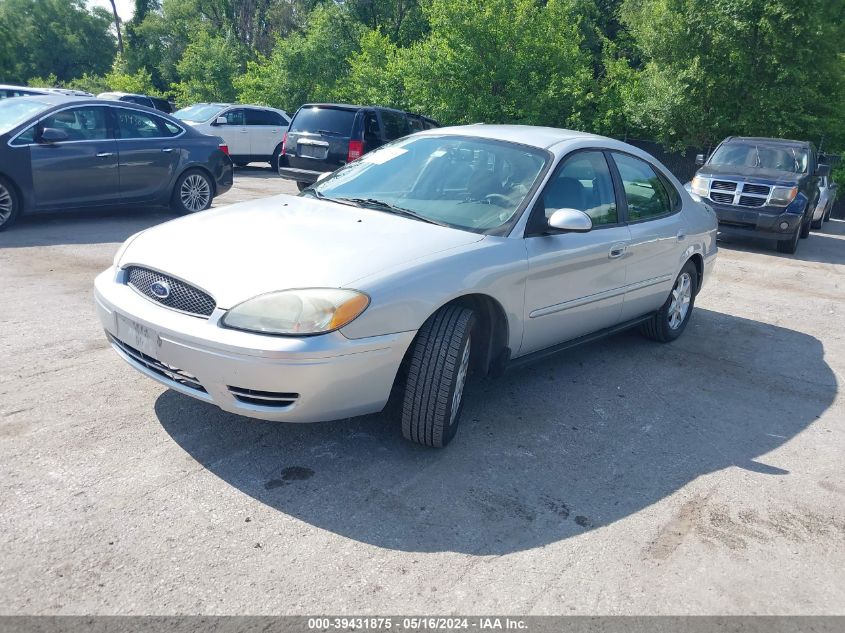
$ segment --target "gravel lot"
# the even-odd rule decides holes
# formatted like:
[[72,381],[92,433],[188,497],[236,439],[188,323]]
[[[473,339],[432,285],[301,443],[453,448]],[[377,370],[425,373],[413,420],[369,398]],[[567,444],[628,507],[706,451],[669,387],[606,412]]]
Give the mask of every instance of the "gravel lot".
[[[267,423],[241,418],[172,392],[135,373],[108,347],[91,303],[93,277],[109,265],[119,242],[138,230],[172,217],[160,211],[129,214],[114,212],[24,219],[0,238],[0,614],[354,613],[673,614],[845,614],[845,399],[838,389],[845,375],[845,221],[832,221],[801,244],[797,256],[784,256],[755,244],[723,244],[716,273],[704,289],[686,334],[673,345],[655,345],[630,332],[468,389],[463,428],[447,451],[426,450],[403,441],[396,424],[380,415],[314,426]],[[264,168],[237,170],[235,187],[217,205],[296,190]]]

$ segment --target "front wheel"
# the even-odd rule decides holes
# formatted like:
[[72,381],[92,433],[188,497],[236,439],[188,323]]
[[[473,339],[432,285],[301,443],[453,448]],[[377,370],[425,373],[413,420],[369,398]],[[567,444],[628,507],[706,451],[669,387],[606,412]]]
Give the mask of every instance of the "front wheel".
[[15,188],[7,179],[0,177],[0,232],[11,226],[15,222],[20,211],[20,201]]
[[403,434],[406,439],[429,447],[445,447],[455,435],[462,410],[464,389],[469,372],[475,316],[473,311],[459,306],[446,306],[430,317],[422,326],[411,348],[409,362],[404,382],[401,417]]
[[812,220],[811,224],[811,228],[815,230],[821,229],[824,221],[824,212],[821,217],[817,220]]
[[800,228],[796,228],[793,234],[789,239],[783,240],[779,240],[777,243],[777,250],[782,253],[790,254],[794,254],[797,250],[799,244]]
[[209,176],[200,170],[190,170],[181,175],[176,183],[172,200],[172,207],[177,213],[186,214],[194,213],[208,209],[212,205],[214,188]]
[[832,208],[832,204],[833,203],[829,204],[823,216],[823,223],[825,223],[829,221],[831,216]]
[[698,285],[698,274],[696,266],[692,261],[688,261],[684,266],[677,277],[669,296],[658,312],[648,321],[643,324],[641,331],[646,337],[659,342],[670,342],[678,338],[685,330],[693,309]]
[[812,222],[811,218],[805,222],[801,224],[800,233],[800,238],[805,239],[809,237]]

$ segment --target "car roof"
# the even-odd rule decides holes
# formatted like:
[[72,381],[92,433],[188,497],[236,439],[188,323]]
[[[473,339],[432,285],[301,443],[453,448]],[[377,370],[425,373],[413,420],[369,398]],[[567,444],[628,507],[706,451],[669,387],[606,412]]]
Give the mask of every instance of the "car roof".
[[36,87],[18,85],[8,84],[0,84],[0,89],[17,89],[31,91],[36,92],[45,90],[44,89]]
[[811,144],[807,141],[795,140],[776,138],[758,137],[751,137],[734,136],[726,138],[724,142],[730,142],[734,141],[745,142],[754,142],[772,144],[795,145],[803,145],[808,146]]
[[576,139],[599,139],[610,142],[619,143],[608,138],[584,132],[558,128],[522,125],[501,125],[473,124],[471,125],[443,127],[423,131],[416,133],[422,135],[435,135],[450,134],[492,139],[532,146],[547,149],[563,141],[568,141]]

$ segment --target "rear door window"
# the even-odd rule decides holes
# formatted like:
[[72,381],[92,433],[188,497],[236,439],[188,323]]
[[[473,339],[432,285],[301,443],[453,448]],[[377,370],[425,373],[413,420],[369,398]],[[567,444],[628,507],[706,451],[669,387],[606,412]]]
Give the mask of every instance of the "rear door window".
[[121,108],[114,108],[117,124],[118,137],[122,139],[136,139],[169,137],[176,136],[181,130],[173,124],[148,113]]
[[667,192],[660,178],[652,166],[644,161],[629,155],[613,152],[613,157],[621,178],[628,206],[628,221],[635,222],[665,216],[672,212],[672,206]]
[[276,113],[270,111],[254,109],[246,109],[246,124],[249,126],[269,126],[274,127],[287,125],[286,123],[282,123],[282,118]]
[[290,132],[302,132],[325,133],[347,137],[351,136],[356,110],[343,109],[339,108],[307,107],[299,110],[291,123]]

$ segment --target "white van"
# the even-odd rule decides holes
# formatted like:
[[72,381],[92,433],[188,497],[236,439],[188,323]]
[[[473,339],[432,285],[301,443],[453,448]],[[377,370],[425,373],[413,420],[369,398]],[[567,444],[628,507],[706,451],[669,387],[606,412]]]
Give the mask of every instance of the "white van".
[[222,138],[228,147],[231,158],[237,166],[242,167],[251,162],[269,162],[272,168],[277,170],[284,137],[291,119],[285,111],[263,106],[215,103],[198,103],[179,110],[173,115],[203,133]]

